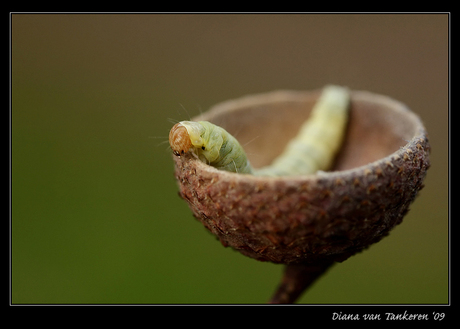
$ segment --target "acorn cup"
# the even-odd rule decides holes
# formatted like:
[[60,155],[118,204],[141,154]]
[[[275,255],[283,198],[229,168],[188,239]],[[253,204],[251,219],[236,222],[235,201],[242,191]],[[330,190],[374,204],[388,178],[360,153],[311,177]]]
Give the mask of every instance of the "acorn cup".
[[[218,170],[198,160],[190,154],[174,157],[175,173],[180,189],[180,195],[188,204],[196,218],[226,246],[230,246],[245,255],[260,261],[286,264],[284,275],[270,303],[291,303],[334,263],[343,261],[386,236],[393,227],[400,223],[420,189],[428,168],[430,147],[425,129],[420,119],[403,104],[388,97],[362,91],[352,91],[349,120],[344,142],[331,171],[303,176],[268,177],[239,174]],[[284,148],[288,141],[295,136],[302,123],[306,120],[321,91],[278,91],[244,97],[219,104],[193,120],[206,120],[221,126],[236,137],[247,153],[253,167],[258,168],[269,164]]]

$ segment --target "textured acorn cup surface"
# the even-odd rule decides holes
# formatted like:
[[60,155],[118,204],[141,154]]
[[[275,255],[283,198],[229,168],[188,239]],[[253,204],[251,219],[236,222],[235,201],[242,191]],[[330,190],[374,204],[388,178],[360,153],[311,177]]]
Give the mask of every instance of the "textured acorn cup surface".
[[[179,184],[181,197],[187,201],[195,217],[220,240],[223,245],[232,247],[245,255],[261,261],[288,264],[308,264],[335,261],[342,261],[381,239],[396,225],[400,223],[418,192],[423,186],[422,182],[429,166],[429,145],[426,132],[420,119],[403,104],[388,97],[361,91],[352,91],[351,96],[350,116],[344,143],[332,171],[313,175],[290,177],[261,177],[220,171],[201,162],[188,154],[175,158],[175,175]],[[270,163],[282,150],[288,141],[296,135],[299,127],[307,118],[320,92],[277,91],[269,93],[248,96],[216,105],[209,111],[194,119],[210,121],[221,126],[236,137],[244,147],[252,164],[256,168]]]

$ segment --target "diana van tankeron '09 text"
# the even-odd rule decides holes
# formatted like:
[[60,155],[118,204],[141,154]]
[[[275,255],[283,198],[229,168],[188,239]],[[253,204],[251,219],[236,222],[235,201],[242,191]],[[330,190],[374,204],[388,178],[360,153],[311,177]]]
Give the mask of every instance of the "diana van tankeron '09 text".
[[[411,314],[406,311],[402,313],[395,313],[387,312],[383,314],[385,315],[379,314],[355,314],[357,313],[348,314],[340,312],[333,312],[332,316],[332,320],[410,320],[429,320],[428,314]],[[440,318],[439,315],[437,320],[441,320],[441,316]]]

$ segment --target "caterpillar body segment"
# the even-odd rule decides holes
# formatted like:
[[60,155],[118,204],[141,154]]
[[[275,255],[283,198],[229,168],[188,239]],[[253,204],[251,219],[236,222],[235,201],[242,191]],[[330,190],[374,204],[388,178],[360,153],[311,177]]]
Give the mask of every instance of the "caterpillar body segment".
[[350,99],[349,92],[347,88],[332,85],[325,87],[319,99],[312,110],[310,117],[301,127],[297,136],[288,143],[283,153],[276,158],[270,166],[264,167],[255,171],[255,175],[267,175],[271,176],[290,175],[299,175],[312,174],[320,170],[324,171],[329,170],[340,147],[344,138],[346,127],[348,120],[348,111]]
[[252,168],[242,147],[234,137],[222,128],[206,121],[193,122],[189,121],[183,121],[178,123],[171,129],[169,137],[170,144],[174,154],[179,156],[191,151],[202,161],[218,169],[238,173],[265,176],[305,175],[314,173],[320,170],[325,171],[330,168],[343,140],[348,119],[348,111],[350,99],[348,88],[330,85],[324,88],[323,92],[312,110],[310,117],[301,127],[297,136],[289,142],[283,153],[274,160],[271,165],[258,169]]

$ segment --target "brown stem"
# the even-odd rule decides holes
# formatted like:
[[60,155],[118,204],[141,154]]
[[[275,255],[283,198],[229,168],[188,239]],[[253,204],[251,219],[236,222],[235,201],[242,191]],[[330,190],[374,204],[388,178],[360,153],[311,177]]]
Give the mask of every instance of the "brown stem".
[[283,277],[276,291],[269,302],[271,304],[285,304],[294,303],[299,296],[318,278],[334,263],[331,262],[325,262],[327,263],[311,264],[306,264],[286,265]]

